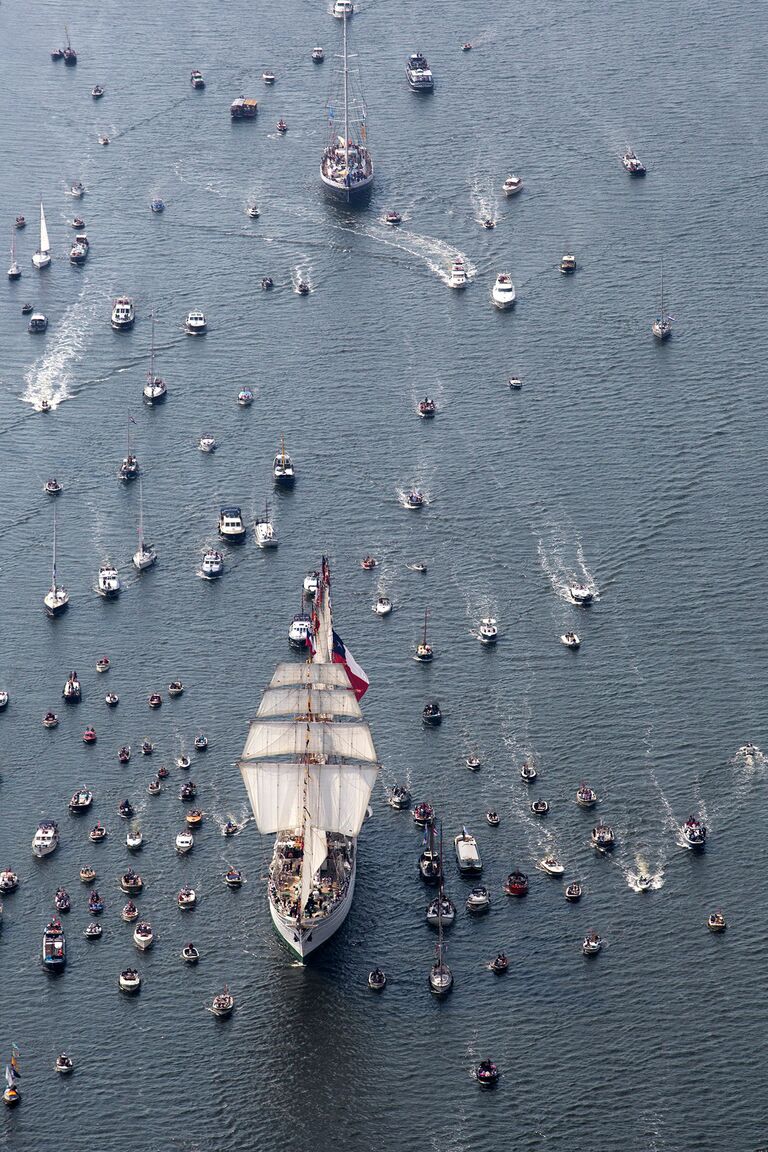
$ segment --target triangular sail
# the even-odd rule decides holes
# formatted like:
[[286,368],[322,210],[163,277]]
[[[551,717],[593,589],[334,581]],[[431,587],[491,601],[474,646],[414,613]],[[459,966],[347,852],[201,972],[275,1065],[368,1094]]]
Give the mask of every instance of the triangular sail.
[[41,200],[40,211],[40,253],[48,253],[50,250],[50,246],[44,211],[43,204]]

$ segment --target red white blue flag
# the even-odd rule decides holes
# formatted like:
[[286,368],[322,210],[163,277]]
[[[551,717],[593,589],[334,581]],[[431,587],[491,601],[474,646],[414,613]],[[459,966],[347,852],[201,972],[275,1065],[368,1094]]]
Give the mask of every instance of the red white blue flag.
[[334,663],[341,663],[345,668],[351,686],[358,702],[369,688],[369,679],[364,671],[346,647],[338,634],[333,630],[333,644],[332,659]]

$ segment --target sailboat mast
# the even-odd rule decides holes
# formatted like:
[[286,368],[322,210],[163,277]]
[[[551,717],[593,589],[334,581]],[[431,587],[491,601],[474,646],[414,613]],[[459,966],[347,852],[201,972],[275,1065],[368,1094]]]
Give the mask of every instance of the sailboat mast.
[[661,323],[663,326],[664,320],[664,292],[663,269],[663,259],[661,262]]
[[55,593],[56,585],[56,510],[54,506],[53,517],[53,539],[52,562],[52,586],[51,590]]
[[154,307],[151,314],[151,336],[150,359],[149,377],[148,378],[150,384],[152,384],[154,380],[154,351],[155,329],[155,318]]
[[139,551],[144,552],[143,523],[143,494],[141,476],[139,479],[139,524],[138,537]]
[[347,190],[347,197],[349,197],[350,180],[349,165],[349,130],[348,107],[348,69],[347,46],[347,13],[345,5],[343,19],[343,88],[344,110],[344,137],[345,159]]
[[426,648],[427,642],[427,629],[428,613],[428,609],[425,607],[424,623],[423,644]]

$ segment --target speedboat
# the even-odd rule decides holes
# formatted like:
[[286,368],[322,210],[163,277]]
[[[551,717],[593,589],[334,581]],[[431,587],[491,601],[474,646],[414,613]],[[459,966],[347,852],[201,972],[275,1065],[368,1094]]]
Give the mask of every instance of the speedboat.
[[538,775],[537,771],[533,765],[524,762],[520,770],[520,777],[526,782],[531,782],[536,779]]
[[510,390],[517,391],[521,390],[523,386],[523,382],[521,378],[513,376],[508,379],[508,386]]
[[162,785],[160,780],[155,776],[148,784],[147,789],[148,794],[155,796],[159,795],[162,790]]
[[98,738],[95,730],[93,727],[89,727],[84,730],[82,739],[85,744],[94,744]]
[[293,648],[298,649],[302,649],[306,647],[310,638],[313,634],[313,626],[311,616],[306,613],[300,612],[293,617],[289,626],[288,635],[289,644]]
[[490,810],[486,812],[486,821],[491,827],[495,827],[499,826],[500,822],[500,818],[498,814],[495,810]]
[[560,635],[560,640],[563,645],[572,650],[577,650],[580,646],[581,642],[579,637],[573,630]]
[[190,80],[191,86],[195,89],[205,89],[205,81],[202,73],[198,70],[193,70],[190,75]]
[[54,970],[63,968],[66,962],[66,942],[62,926],[59,920],[55,918],[48,923],[43,935],[42,958],[43,965]]
[[207,330],[207,321],[204,313],[199,310],[193,310],[188,313],[185,322],[185,330],[188,335],[198,335],[205,334]]
[[121,917],[124,922],[134,922],[138,917],[139,911],[137,906],[133,900],[129,899],[123,907],[121,913]]
[[119,596],[121,589],[121,585],[117,570],[111,563],[106,563],[100,567],[98,571],[97,590],[98,594],[104,598],[109,599],[114,599]]
[[639,873],[636,878],[635,885],[638,891],[643,892],[651,890],[653,883],[653,877],[647,874]]
[[47,330],[48,324],[48,320],[44,313],[40,312],[33,312],[28,323],[28,331],[33,334],[38,334],[43,333]]
[[480,873],[482,869],[482,861],[477,846],[476,840],[468,831],[465,826],[462,830],[454,839],[454,846],[459,870],[463,873]]
[[354,6],[351,0],[335,0],[332,12],[333,16],[338,19],[345,19],[351,17],[354,13]]
[[391,600],[385,596],[380,596],[372,606],[372,610],[378,615],[383,616],[390,614],[392,612],[393,606]]
[[476,1081],[483,1086],[488,1087],[495,1085],[498,1081],[500,1074],[496,1065],[491,1060],[484,1060],[475,1068],[474,1073]]
[[276,129],[279,134],[284,135],[288,130],[287,123],[282,118],[277,122]]
[[435,816],[435,811],[432,805],[427,802],[419,802],[414,808],[412,812],[412,816],[415,823],[419,826],[423,827],[434,822]]
[[88,788],[80,788],[71,796],[68,806],[70,812],[79,812],[86,811],[91,805],[93,801],[93,794]]
[[517,897],[527,895],[529,884],[527,875],[516,869],[508,875],[504,885],[504,890],[507,895]]
[[190,768],[191,764],[191,760],[189,756],[185,754],[181,754],[176,760],[176,764],[178,768],[185,770]]
[[237,402],[239,406],[244,407],[250,406],[253,403],[254,395],[250,388],[244,388],[238,393]]
[[240,888],[244,882],[244,878],[241,871],[231,866],[224,875],[224,882],[230,889],[235,890]]
[[427,907],[426,912],[426,919],[428,924],[432,927],[439,927],[439,922],[441,919],[443,929],[450,927],[455,922],[456,914],[456,908],[452,901],[444,893],[434,898]]
[[533,814],[537,816],[544,816],[548,814],[550,805],[545,799],[533,801],[530,806],[530,809]]
[[198,442],[198,449],[202,452],[208,454],[216,450],[217,444],[215,438],[211,435],[202,435]]
[[177,896],[177,905],[182,910],[190,910],[196,905],[196,894],[194,889],[189,886],[184,886],[179,892]]
[[427,569],[427,564],[420,562],[415,562],[413,563],[406,563],[406,569],[413,572],[422,573],[426,573]]
[[141,893],[144,885],[142,877],[130,867],[126,872],[121,875],[119,879],[119,886],[123,892],[132,897]]
[[311,289],[309,283],[303,279],[299,279],[296,284],[295,289],[296,293],[300,295],[305,296],[309,294]]
[[593,956],[598,954],[602,946],[602,938],[595,932],[590,932],[584,938],[582,944],[582,951],[585,956]]
[[548,875],[557,876],[561,876],[565,873],[565,868],[554,855],[548,854],[538,862],[538,867]]
[[92,921],[85,927],[83,934],[86,939],[96,939],[101,937],[103,932],[102,924]]
[[74,216],[71,222],[71,226],[77,230],[83,229],[85,227],[85,223],[84,219],[78,216]]
[[397,810],[404,810],[408,808],[411,800],[411,794],[409,790],[406,786],[396,784],[388,791],[387,798],[387,802],[389,806]]
[[103,674],[110,670],[111,664],[110,660],[108,656],[103,656],[97,660],[96,665],[95,665],[97,673]]
[[123,481],[128,482],[134,480],[139,476],[140,468],[137,457],[133,454],[128,454],[122,461],[119,470],[119,478]]
[[602,853],[610,851],[615,845],[615,835],[612,828],[600,821],[592,830],[591,835],[591,841],[596,850]]
[[576,268],[576,258],[571,254],[565,254],[561,259],[559,267],[561,274],[565,275],[569,275],[575,272]]
[[94,843],[102,842],[107,836],[107,830],[99,821],[89,832],[89,840]]
[[491,293],[493,302],[496,307],[501,310],[506,310],[510,308],[515,304],[516,296],[515,288],[510,276],[505,273],[500,273],[497,277]]
[[706,827],[691,815],[686,822],[682,825],[680,830],[684,840],[688,847],[699,849],[705,846],[707,831]]
[[622,165],[627,172],[633,177],[645,176],[646,172],[646,167],[639,159],[631,148],[628,147],[622,156],[621,161]]
[[425,503],[425,498],[420,489],[411,489],[405,496],[403,502],[406,508],[414,510],[421,509]]
[[126,846],[129,851],[136,851],[142,848],[143,844],[143,836],[139,828],[131,828],[126,835]]
[[133,935],[133,941],[136,948],[142,951],[147,950],[153,943],[155,938],[153,930],[149,922],[141,921],[136,924]]
[[375,557],[367,553],[360,563],[361,568],[367,571],[373,570],[378,566],[378,562]]
[[85,187],[80,180],[72,182],[70,189],[70,195],[75,198],[82,198],[85,192]]
[[303,583],[303,592],[306,597],[312,599],[315,597],[318,590],[320,575],[318,571],[314,570],[305,576]]
[[421,401],[419,403],[417,409],[419,417],[426,419],[433,418],[436,414],[437,409],[435,401],[428,397],[426,397]]
[[153,691],[148,698],[148,706],[152,709],[156,709],[162,706],[162,694]]
[[722,912],[717,911],[709,914],[707,921],[707,926],[710,931],[717,933],[724,932],[727,926],[726,920]]
[[471,50],[473,46],[472,46],[471,42],[466,42],[462,44],[462,52],[466,52]]
[[227,506],[220,509],[218,524],[218,531],[220,536],[229,542],[242,542],[246,536],[246,528],[242,518],[241,509],[237,506]]
[[521,178],[513,174],[505,179],[502,186],[502,190],[505,196],[509,197],[515,195],[521,191],[523,187],[523,182]]
[[482,619],[480,623],[478,637],[481,643],[486,646],[496,645],[498,637],[497,619],[491,617],[487,617]]
[[18,875],[10,868],[0,870],[0,893],[9,893],[14,891],[18,886]]
[[113,306],[111,318],[111,324],[113,328],[118,331],[126,331],[133,327],[135,316],[134,302],[131,298],[123,296],[116,299]]
[[42,721],[43,725],[46,729],[52,729],[58,726],[59,721],[58,716],[54,713],[49,711],[44,716]]
[[124,799],[119,802],[117,811],[120,818],[125,819],[130,819],[134,814],[134,807],[128,799]]
[[431,92],[434,88],[434,78],[425,56],[419,52],[409,55],[405,68],[408,84],[412,90],[420,92]]
[[181,957],[186,963],[194,965],[199,961],[200,954],[197,948],[190,942],[190,943],[185,944],[181,951]]
[[82,866],[79,871],[79,878],[82,883],[87,885],[95,881],[97,873],[91,866]]
[[493,230],[496,225],[494,220],[490,217],[486,217],[482,219],[481,224],[482,227],[487,230]]
[[165,203],[160,197],[154,197],[150,202],[150,208],[153,213],[160,214],[165,210]]
[[473,914],[480,914],[489,911],[491,902],[489,893],[487,888],[483,886],[477,886],[472,889],[466,899],[465,906],[467,912]]
[[322,47],[316,47],[312,49],[311,58],[313,62],[318,63],[323,62],[325,57],[324,55],[324,51]]
[[235,1000],[226,984],[223,992],[214,996],[210,1006],[210,1011],[218,1017],[223,1018],[230,1016],[235,1006]]
[[26,221],[24,215],[18,215],[15,219],[15,228],[19,230],[24,229],[26,225]]
[[598,798],[597,794],[592,788],[585,784],[581,784],[577,790],[575,799],[578,806],[585,808],[592,808],[597,802]]
[[103,146],[107,146],[111,143],[109,137],[104,134],[98,136],[98,143]]
[[120,972],[118,981],[120,990],[128,994],[133,994],[139,991],[141,984],[141,976],[136,968],[128,967]]
[[223,557],[221,553],[214,549],[209,549],[204,553],[201,568],[200,575],[205,579],[212,580],[220,577],[223,570]]
[[456,256],[453,260],[448,278],[448,286],[452,288],[459,289],[465,288],[468,282],[466,267],[464,261],[460,256]]
[[267,70],[262,73],[262,80],[265,84],[269,86],[275,84],[276,76],[271,70]]
[[177,835],[175,839],[175,845],[176,851],[180,854],[186,854],[194,847],[194,836],[190,831],[184,830]]
[[208,738],[202,733],[198,733],[194,739],[194,748],[198,751],[203,751],[207,749],[208,745]]
[[96,85],[91,89],[91,94],[92,98],[96,100],[101,98],[105,93],[105,89],[100,85]]
[[33,853],[36,857],[41,858],[53,852],[58,845],[59,841],[58,824],[52,820],[44,820],[39,823],[32,842],[32,849]]
[[578,902],[582,895],[582,887],[580,883],[575,881],[565,886],[564,895],[567,902]]
[[568,586],[568,594],[571,601],[578,606],[586,606],[591,604],[594,599],[594,591],[587,585],[577,583],[573,583]]
[[475,755],[470,755],[465,760],[465,764],[468,770],[475,772],[479,770],[481,766],[481,758]]
[[426,703],[422,711],[422,721],[425,726],[433,727],[438,726],[442,723],[442,712],[438,701],[434,700]]
[[391,210],[385,213],[384,222],[389,225],[396,226],[402,222],[402,215],[398,212],[394,210]]
[[500,951],[488,965],[489,970],[490,970],[497,974],[504,974],[508,969],[509,963],[507,955]]
[[121,746],[118,752],[118,761],[124,764],[129,762],[131,755],[131,750],[130,746]]
[[184,685],[182,681],[178,680],[173,680],[168,685],[168,696],[174,699],[184,693]]

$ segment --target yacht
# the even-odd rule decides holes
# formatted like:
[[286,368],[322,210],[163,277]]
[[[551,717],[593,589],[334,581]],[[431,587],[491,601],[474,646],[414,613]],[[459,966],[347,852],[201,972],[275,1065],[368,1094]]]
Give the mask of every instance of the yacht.
[[246,528],[241,515],[241,509],[237,506],[227,506],[220,509],[218,524],[218,531],[220,536],[229,542],[242,542],[246,536]]
[[214,436],[206,434],[206,435],[201,436],[198,442],[198,449],[205,454],[209,454],[215,451],[217,444]]
[[515,288],[510,276],[504,272],[498,275],[492,290],[492,299],[495,306],[501,310],[508,310],[515,304],[516,296]]
[[114,599],[119,596],[121,589],[121,585],[117,569],[111,564],[107,562],[98,569],[97,589],[99,595],[107,599]]
[[517,194],[523,189],[523,182],[521,178],[513,174],[505,179],[502,186],[502,190],[505,196],[509,197]]
[[15,238],[15,229],[11,228],[11,249],[10,247],[11,262],[7,274],[9,280],[14,281],[18,280],[22,274],[21,267],[16,259]]
[[139,514],[138,537],[138,547],[132,558],[133,565],[139,571],[147,570],[155,564],[157,559],[157,554],[152,545],[146,542],[144,534],[143,499],[143,487],[140,481],[139,490]]
[[167,396],[167,386],[162,378],[151,373],[149,373],[143,386],[143,397],[148,406],[153,406],[164,401]]
[[565,873],[565,868],[554,855],[548,854],[538,862],[538,867],[548,875],[557,876],[561,876]]
[[121,296],[115,300],[112,311],[111,320],[111,324],[114,330],[123,331],[133,328],[135,319],[134,301],[129,297]]
[[612,828],[601,821],[592,829],[591,836],[591,841],[596,850],[604,854],[614,848],[615,844],[615,835]]
[[311,57],[312,61],[316,63],[320,63],[324,61],[325,57],[323,47],[316,47],[312,49]]
[[651,327],[653,335],[660,341],[664,341],[671,335],[672,327],[672,318],[665,309],[664,294],[663,264],[661,270],[660,303],[660,313],[653,322]]
[[205,88],[205,81],[202,73],[198,70],[193,70],[190,75],[190,82],[192,87],[199,90]]
[[281,447],[274,459],[273,466],[273,474],[275,483],[282,487],[292,487],[295,482],[295,471],[293,463],[290,456],[285,452],[284,438],[281,436]]
[[33,334],[38,334],[46,332],[48,325],[48,319],[44,313],[37,311],[33,312],[28,323],[28,331]]
[[621,161],[623,168],[633,177],[645,176],[646,172],[646,167],[639,159],[631,148],[628,147],[622,156]]
[[560,635],[560,640],[563,645],[572,650],[577,650],[580,646],[581,642],[579,637],[573,630]]
[[278,534],[270,515],[270,510],[268,502],[265,507],[265,511],[264,516],[256,519],[254,526],[254,530],[257,544],[260,548],[265,549],[276,548],[278,545]]
[[388,792],[387,803],[396,810],[404,810],[409,807],[411,800],[411,791],[404,785],[395,784]]
[[54,851],[58,845],[59,839],[58,826],[55,821],[49,820],[44,820],[39,823],[32,842],[32,850],[34,855],[39,858],[48,855]]
[[188,313],[185,322],[185,329],[187,334],[192,335],[198,335],[205,334],[207,330],[207,323],[205,315],[201,310],[193,310]]
[[482,869],[482,863],[475,839],[464,826],[462,832],[454,838],[454,844],[459,870],[464,873],[480,873]]
[[180,854],[186,854],[194,847],[194,836],[190,831],[184,830],[177,835],[175,839],[175,845],[176,851]]
[[497,644],[498,634],[497,619],[490,617],[486,617],[481,620],[478,636],[481,644],[485,646],[491,646]]
[[466,267],[464,261],[460,256],[456,256],[453,261],[448,279],[448,284],[451,288],[460,289],[466,287],[468,281]]
[[315,597],[318,590],[320,578],[320,574],[316,569],[306,575],[303,582],[303,593],[307,598],[312,599]]
[[354,13],[354,6],[352,0],[335,0],[332,12],[333,16],[338,19],[343,19],[351,17]]
[[33,266],[39,270],[48,267],[51,262],[50,244],[42,201],[40,207],[40,237],[38,250],[33,254],[32,259]]
[[572,603],[581,606],[586,606],[592,603],[594,599],[594,592],[589,586],[577,583],[571,583],[568,588],[568,595]]
[[425,56],[420,51],[410,55],[406,64],[405,69],[408,83],[412,90],[421,92],[434,91],[434,78]]
[[456,914],[456,908],[454,904],[443,891],[440,895],[434,898],[427,907],[426,912],[426,921],[430,927],[438,927],[438,916],[442,919],[443,928],[449,927],[455,922]]
[[680,831],[688,847],[700,849],[705,846],[707,831],[706,827],[702,823],[692,816],[681,826]]
[[569,275],[575,272],[577,264],[576,263],[576,258],[571,254],[565,254],[561,259],[559,267],[561,274],[565,275]]
[[217,579],[221,576],[223,569],[223,557],[221,553],[214,549],[209,549],[204,552],[200,573],[204,579],[211,580]]
[[324,189],[335,197],[342,198],[346,201],[363,200],[369,195],[374,178],[374,166],[368,143],[367,111],[360,87],[358,68],[349,66],[347,21],[354,11],[352,0],[335,0],[333,15],[343,20],[343,37],[340,63],[327,104],[327,138],[320,165],[320,176]]
[[288,635],[289,643],[291,647],[302,650],[307,647],[308,641],[313,633],[313,629],[311,616],[306,613],[301,612],[294,616],[289,626]]
[[383,616],[390,614],[392,612],[393,606],[391,600],[385,596],[380,596],[372,606],[372,610],[378,615]]
[[46,613],[51,618],[61,615],[66,609],[69,603],[69,594],[65,588],[57,583],[56,554],[56,515],[54,509],[53,538],[53,553],[51,586],[44,596],[43,602]]

